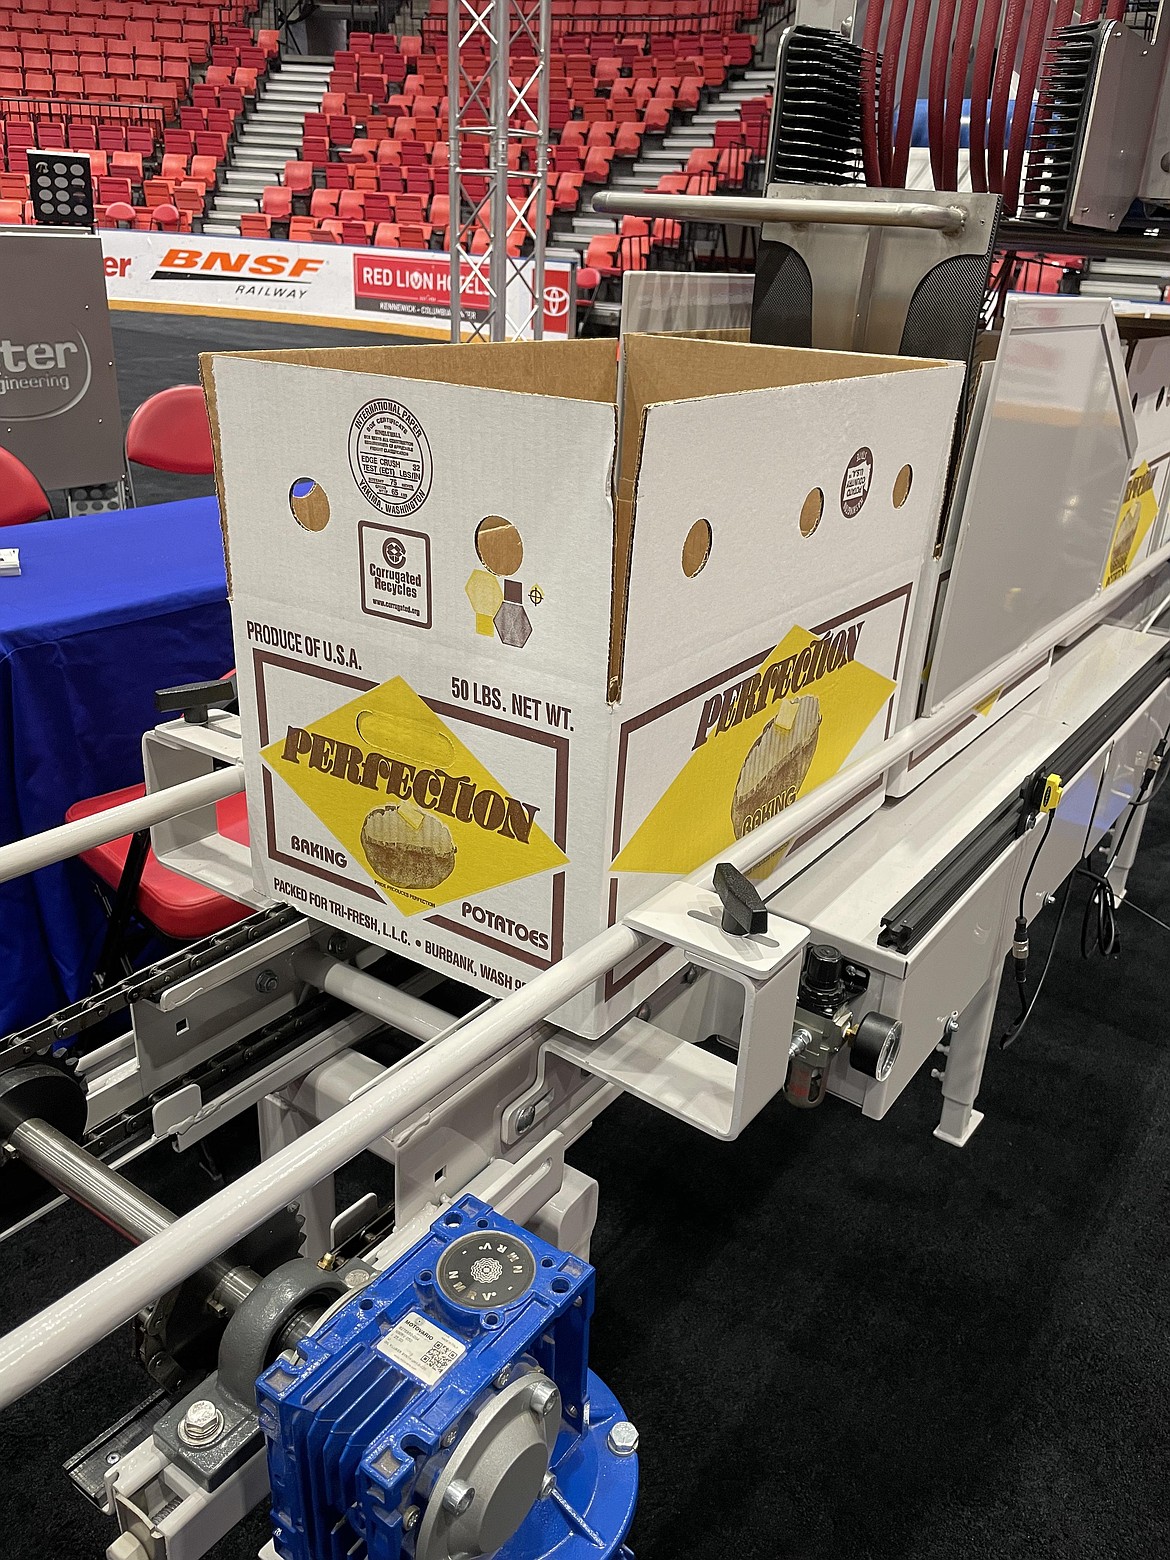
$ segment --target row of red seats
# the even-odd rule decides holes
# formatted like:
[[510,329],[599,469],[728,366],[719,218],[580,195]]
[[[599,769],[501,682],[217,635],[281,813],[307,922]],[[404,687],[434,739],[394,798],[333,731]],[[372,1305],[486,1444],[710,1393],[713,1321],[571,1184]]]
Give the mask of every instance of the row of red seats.
[[[95,207],[95,225],[100,228],[113,228],[124,227],[147,232],[151,230],[193,232],[193,217],[191,212],[179,210],[173,206],[157,208],[150,210],[120,203],[107,207]],[[32,203],[0,196],[0,225],[34,225],[35,219]]]
[[97,69],[106,58],[135,56],[157,62],[166,59],[176,59],[188,63],[205,63],[208,57],[207,47],[198,41],[179,39],[139,41],[88,36],[71,36],[61,39],[26,33],[22,34],[0,34],[0,65],[8,68],[83,72],[90,68]]
[[26,46],[45,47],[45,40],[54,45],[64,47],[77,38],[131,39],[137,42],[160,41],[182,41],[210,48],[214,24],[204,16],[184,18],[182,6],[168,7],[161,18],[112,13],[110,8],[102,6],[98,14],[74,13],[56,16],[0,10],[0,31],[4,37],[18,39]]
[[256,7],[237,1],[228,5],[221,0],[184,0],[180,3],[168,4],[163,0],[20,0],[19,5],[7,0],[0,8],[0,12],[42,17],[47,15],[76,14],[99,18],[108,16],[165,18],[169,16],[208,22],[222,29],[233,22],[239,22]]
[[0,145],[0,172],[23,173],[27,171],[27,151],[32,148],[111,152],[124,149],[136,152],[147,158],[153,155],[157,138],[156,124],[105,121],[69,125],[68,129],[59,121],[32,121],[9,118]]
[[590,239],[583,261],[584,268],[596,270],[602,278],[614,278],[626,271],[646,270],[652,261],[665,268],[678,257],[682,249],[684,232],[682,223],[668,219],[649,219],[627,216],[622,219],[620,231],[611,235],[599,235]]

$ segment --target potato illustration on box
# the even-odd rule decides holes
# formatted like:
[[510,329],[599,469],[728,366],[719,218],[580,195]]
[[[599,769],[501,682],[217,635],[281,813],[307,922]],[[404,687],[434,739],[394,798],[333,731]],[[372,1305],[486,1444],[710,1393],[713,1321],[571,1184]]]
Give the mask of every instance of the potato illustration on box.
[[439,886],[452,874],[455,864],[456,848],[450,831],[442,821],[409,802],[372,810],[361,827],[361,845],[366,857],[378,876],[393,886],[405,889],[429,889]]
[[[690,758],[614,860],[613,871],[687,874],[775,816],[838,770],[847,760],[864,733],[889,700],[895,683],[864,663],[864,620],[844,629],[816,635],[794,626],[759,667],[739,684],[708,699],[702,708]],[[766,878],[790,848],[786,843],[751,874],[759,881]]]
[[732,825],[737,840],[795,800],[813,761],[821,725],[820,703],[815,694],[786,699],[751,748],[740,772],[731,804]]

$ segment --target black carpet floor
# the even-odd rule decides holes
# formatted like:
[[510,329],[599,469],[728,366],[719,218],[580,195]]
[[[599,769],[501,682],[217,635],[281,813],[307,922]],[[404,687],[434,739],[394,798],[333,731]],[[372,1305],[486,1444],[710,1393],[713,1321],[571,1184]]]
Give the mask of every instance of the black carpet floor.
[[[574,1162],[601,1182],[601,1209],[593,1251],[599,1285],[591,1358],[642,1432],[642,1493],[632,1541],[639,1560],[1091,1560],[1170,1556],[1170,1286],[1170,1040],[1165,1019],[1170,932],[1123,906],[1121,957],[1084,963],[1076,946],[1080,901],[1075,899],[1034,1019],[1014,1049],[991,1053],[980,1103],[987,1118],[963,1152],[934,1140],[939,1091],[924,1071],[880,1124],[833,1100],[808,1114],[775,1103],[731,1146],[709,1140],[633,1101],[619,1101],[573,1152]],[[123,1330],[0,1417],[0,1555],[6,1560],[99,1560],[112,1530],[67,1484],[61,1461],[145,1395]],[[67,1208],[0,1248],[5,1325],[19,1322],[119,1254],[118,1240],[81,1213]],[[1170,923],[1170,789],[1155,800],[1130,888],[1134,902]],[[213,1189],[193,1158],[154,1150],[132,1174],[162,1200],[185,1209]],[[214,1549],[214,1560],[251,1560],[267,1531],[260,1511]],[[214,1152],[228,1175],[247,1165],[255,1148],[244,1129],[217,1135]],[[1033,937],[1043,951],[1049,930],[1042,920]],[[1005,985],[1002,1021],[1013,1008]]]

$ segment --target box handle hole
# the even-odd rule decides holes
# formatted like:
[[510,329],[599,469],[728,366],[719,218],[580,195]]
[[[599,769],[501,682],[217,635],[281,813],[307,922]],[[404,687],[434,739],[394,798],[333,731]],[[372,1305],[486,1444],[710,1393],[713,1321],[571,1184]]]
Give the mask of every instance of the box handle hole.
[[892,496],[893,506],[899,510],[905,503],[909,496],[912,488],[913,478],[912,466],[905,464],[900,469],[894,481]]
[[801,508],[799,519],[799,527],[801,535],[807,538],[815,532],[823,515],[824,505],[824,495],[822,490],[818,487],[810,491]]
[[684,541],[682,552],[682,571],[687,578],[694,578],[703,568],[708,560],[712,544],[712,529],[708,520],[702,517],[691,526]]
[[515,574],[522,565],[524,553],[522,538],[516,527],[507,519],[498,515],[488,515],[479,522],[475,532],[475,546],[478,557],[487,569],[499,577],[505,577]]
[[330,518],[330,504],[324,489],[314,479],[303,477],[293,482],[289,491],[289,503],[292,514],[301,527],[311,532],[318,532],[324,529]]

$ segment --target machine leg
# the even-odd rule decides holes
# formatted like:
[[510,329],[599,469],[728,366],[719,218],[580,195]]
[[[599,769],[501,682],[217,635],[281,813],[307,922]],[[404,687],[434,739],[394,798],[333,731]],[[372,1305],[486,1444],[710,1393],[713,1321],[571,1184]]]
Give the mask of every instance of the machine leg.
[[[330,1227],[335,1214],[334,1177],[328,1176],[300,1194],[295,1203],[302,1220],[301,1255],[318,1262],[330,1249]],[[279,1094],[272,1094],[261,1099],[257,1108],[261,1156],[265,1159],[292,1143],[314,1124]]]
[[969,1004],[949,1038],[949,1052],[942,1082],[943,1106],[940,1121],[933,1133],[938,1139],[957,1147],[964,1147],[983,1119],[983,1114],[973,1108],[981,1083],[1001,980],[1001,971],[998,965],[993,974]]

